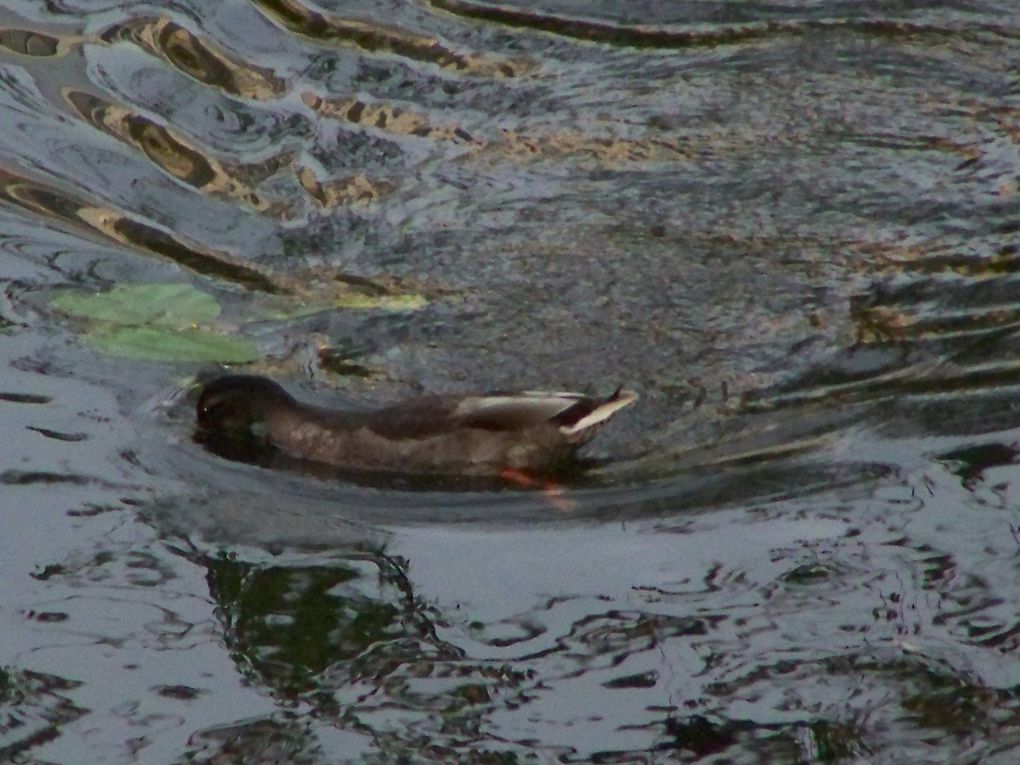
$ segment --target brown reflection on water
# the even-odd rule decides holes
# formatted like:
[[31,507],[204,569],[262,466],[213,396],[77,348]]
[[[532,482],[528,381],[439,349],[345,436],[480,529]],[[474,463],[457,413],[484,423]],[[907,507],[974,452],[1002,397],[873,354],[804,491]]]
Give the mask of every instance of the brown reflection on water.
[[328,265],[277,273],[223,251],[203,247],[115,209],[92,204],[70,192],[5,169],[0,169],[0,200],[66,226],[79,233],[126,245],[137,251],[160,257],[201,275],[220,279],[254,291],[289,297],[278,309],[281,315],[328,307],[376,307],[386,305],[397,310],[418,307],[425,298],[413,291],[416,287],[405,280],[369,279],[348,274],[337,267]]
[[940,276],[953,279],[952,283],[959,287],[969,282],[977,283],[1020,272],[1020,245],[1010,242],[976,240],[962,246],[943,240],[926,240],[912,243],[862,243],[858,245],[860,250],[874,257],[877,264],[876,271],[881,274],[904,274],[915,282],[925,277]]
[[380,130],[394,134],[421,137],[441,141],[472,144],[479,147],[484,146],[485,142],[474,137],[461,127],[454,125],[436,125],[426,116],[408,108],[378,103],[367,103],[358,99],[327,99],[306,91],[301,96],[303,103],[321,116]]
[[297,174],[299,183],[317,205],[323,208],[332,209],[339,207],[366,207],[377,201],[381,195],[391,192],[395,187],[392,183],[381,180],[370,181],[363,173],[345,178],[324,181],[320,180],[313,169],[309,167],[298,167]]
[[254,188],[258,183],[279,170],[288,160],[280,155],[260,164],[229,165],[207,155],[200,149],[192,145],[176,131],[158,124],[150,118],[114,104],[95,95],[78,90],[64,89],[63,94],[65,100],[75,112],[94,127],[123,143],[137,149],[162,170],[178,180],[211,196],[239,201],[261,213],[280,218],[291,217],[290,206],[284,203],[268,201]]
[[70,36],[58,37],[29,29],[9,28],[0,27],[0,46],[23,56],[47,58],[65,55],[70,47],[80,41],[80,37]]
[[876,263],[875,274],[895,278],[895,285],[860,296],[851,303],[851,313],[856,327],[858,344],[909,343],[915,344],[937,342],[960,345],[960,341],[976,340],[985,336],[998,335],[1020,328],[1020,300],[1002,283],[1002,278],[1020,272],[1020,250],[1015,244],[1003,244],[1000,240],[972,238],[960,245],[942,239],[906,244],[861,244],[857,248],[868,253]]
[[686,149],[671,141],[652,137],[633,139],[618,137],[597,137],[586,135],[577,131],[565,130],[542,135],[527,135],[511,129],[504,129],[499,132],[498,138],[488,145],[486,153],[498,158],[504,157],[517,161],[533,161],[554,160],[563,158],[588,159],[608,167],[645,162],[665,162],[687,160],[691,155]]
[[415,34],[377,23],[333,16],[312,10],[294,0],[254,0],[253,4],[274,20],[295,34],[321,41],[353,46],[368,53],[388,53],[468,74],[495,77],[516,77],[529,66],[525,63],[455,52],[435,38]]
[[72,35],[59,36],[24,28],[0,27],[0,46],[20,55],[43,58],[62,56],[86,42],[116,43],[129,42],[152,54],[187,76],[231,95],[255,101],[266,101],[285,95],[287,88],[286,82],[269,69],[257,66],[228,53],[207,39],[197,35],[168,17],[134,19],[116,24],[102,31],[95,37]]
[[122,212],[86,201],[67,191],[0,168],[0,200],[42,216],[47,219],[69,226],[80,234],[99,235],[101,239],[131,246],[135,250],[159,256],[202,275],[220,278],[250,289],[272,293],[281,292],[280,288],[269,274],[263,272],[254,265],[243,263],[228,253],[206,249],[185,242],[179,237],[164,231],[148,223],[134,219]]
[[484,136],[473,133],[456,124],[436,124],[428,116],[404,107],[375,103],[370,104],[358,99],[328,99],[307,92],[301,95],[303,102],[321,116],[338,120],[395,135],[410,136],[467,147],[470,155],[478,161],[499,161],[510,160],[520,164],[567,159],[591,160],[608,167],[645,162],[664,162],[690,159],[693,152],[673,141],[651,136],[639,138],[598,137],[571,130],[563,130],[530,134],[510,128],[500,128]]
[[220,89],[230,94],[257,101],[264,101],[279,97],[286,92],[286,83],[269,69],[256,66],[231,55],[215,46],[212,42],[196,35],[186,28],[167,18],[136,19],[112,26],[98,36],[105,42],[132,41],[187,75],[203,83]]
[[704,31],[664,29],[660,27],[639,25],[630,26],[495,5],[485,5],[459,0],[428,0],[428,4],[437,9],[464,18],[483,21],[509,27],[530,29],[575,39],[624,47],[665,48],[716,45],[750,40],[764,36],[779,29],[779,25],[764,23],[720,28]]
[[[867,254],[875,272],[867,290],[851,298],[848,312],[854,334],[850,345],[797,380],[777,388],[748,392],[742,400],[742,409],[751,412],[811,404],[835,408],[851,403],[888,404],[909,412],[912,406],[926,406],[935,417],[927,425],[938,432],[939,412],[945,425],[956,420],[950,413],[973,410],[971,427],[979,431],[998,415],[998,427],[1007,427],[1017,419],[1010,402],[1020,388],[1020,302],[1008,279],[1020,270],[1020,253],[1015,245],[1002,244],[1001,237],[968,237],[960,243],[945,237],[905,243],[855,242],[847,250]],[[987,408],[983,418],[976,412]]]
[[858,342],[862,344],[878,344],[892,342],[917,342],[979,336],[998,331],[1020,328],[1020,303],[1012,305],[976,307],[958,311],[944,311],[925,314],[925,306],[870,306],[858,308],[855,317],[858,324]]
[[768,38],[797,36],[820,30],[846,30],[890,38],[910,38],[921,36],[953,37],[963,30],[988,32],[996,34],[1011,33],[1016,34],[1018,30],[1005,30],[993,24],[968,24],[957,27],[914,23],[906,20],[877,18],[807,19],[776,20],[724,25],[717,24],[705,29],[636,24],[628,25],[554,14],[493,4],[482,4],[465,0],[426,0],[432,7],[463,18],[478,20],[513,28],[530,29],[573,39],[621,47],[674,49],[728,45]]

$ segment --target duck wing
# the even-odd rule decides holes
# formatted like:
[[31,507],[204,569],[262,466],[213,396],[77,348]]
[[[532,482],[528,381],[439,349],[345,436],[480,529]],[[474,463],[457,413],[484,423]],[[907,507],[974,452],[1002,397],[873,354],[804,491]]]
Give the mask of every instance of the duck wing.
[[520,393],[493,393],[461,399],[452,415],[462,426],[497,431],[516,431],[554,422],[559,418],[573,419],[567,413],[590,400],[585,395],[569,392],[528,391]]
[[371,415],[369,425],[378,434],[388,438],[423,438],[464,428],[506,432],[520,431],[544,425],[557,426],[569,441],[581,442],[619,409],[633,402],[638,396],[633,392],[620,389],[607,398],[593,398],[580,393],[566,392],[528,391],[520,393],[494,393],[466,396],[428,396],[381,410]]

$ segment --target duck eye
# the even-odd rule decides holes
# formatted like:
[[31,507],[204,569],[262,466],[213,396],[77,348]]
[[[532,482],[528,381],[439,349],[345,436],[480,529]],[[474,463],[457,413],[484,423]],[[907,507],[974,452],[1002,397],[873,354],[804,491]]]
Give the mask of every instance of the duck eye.
[[213,414],[219,409],[221,409],[224,403],[223,399],[218,397],[210,397],[210,398],[199,403],[198,411],[200,416],[207,417]]

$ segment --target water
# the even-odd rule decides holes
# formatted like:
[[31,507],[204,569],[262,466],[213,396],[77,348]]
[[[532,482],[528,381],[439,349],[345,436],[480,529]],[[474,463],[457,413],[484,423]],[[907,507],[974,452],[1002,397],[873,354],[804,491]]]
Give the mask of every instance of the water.
[[[459,0],[373,3],[260,1],[174,4],[8,3],[0,13],[0,413],[8,437],[0,447],[0,552],[6,588],[0,606],[0,758],[20,762],[614,762],[1014,762],[1018,755],[1018,487],[1020,356],[1015,274],[1020,268],[1020,13],[1011,2],[522,2],[485,5]],[[192,441],[194,384],[218,365],[170,359],[167,335],[255,349],[246,370],[279,378],[302,399],[369,407],[419,392],[541,387],[608,391],[623,382],[643,396],[598,436],[592,469],[556,504],[537,491],[359,483],[226,461]],[[167,317],[99,323],[58,309],[61,300],[165,282],[191,286],[219,304],[219,316],[164,326]],[[163,361],[125,358],[126,337],[141,331]]]

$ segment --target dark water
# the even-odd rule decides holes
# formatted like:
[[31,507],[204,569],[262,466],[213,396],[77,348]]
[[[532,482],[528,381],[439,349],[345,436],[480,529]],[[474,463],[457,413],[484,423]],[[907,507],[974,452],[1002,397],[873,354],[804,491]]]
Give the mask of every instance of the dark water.
[[[1020,9],[1012,2],[636,2],[412,0],[302,4],[293,0],[145,5],[61,1],[6,4],[0,12],[0,418],[0,562],[0,759],[19,762],[542,763],[761,762],[1014,763],[1020,755],[1020,473],[1020,193]],[[237,367],[278,377],[304,398],[367,407],[421,391],[632,386],[643,395],[594,444],[598,466],[571,488],[568,508],[531,491],[429,490],[407,485],[368,486],[225,461],[192,442],[192,383],[216,364],[128,359],[110,352],[95,324],[55,309],[56,297],[163,283],[190,284],[223,307],[205,330],[250,343],[258,360]]]

